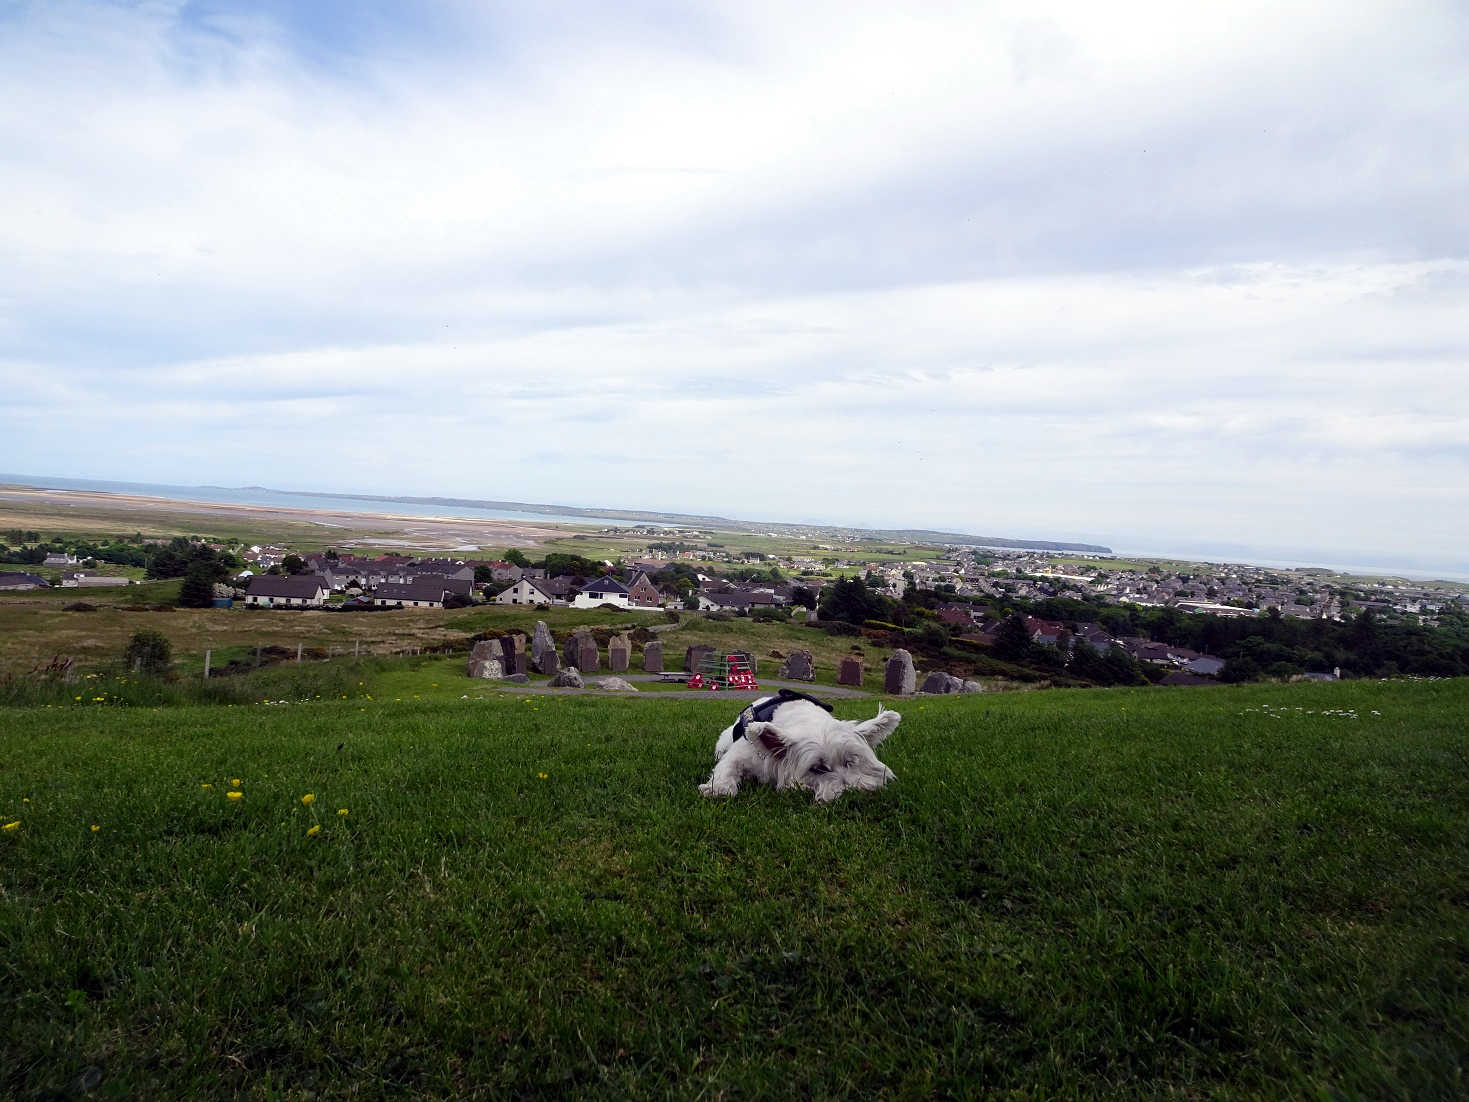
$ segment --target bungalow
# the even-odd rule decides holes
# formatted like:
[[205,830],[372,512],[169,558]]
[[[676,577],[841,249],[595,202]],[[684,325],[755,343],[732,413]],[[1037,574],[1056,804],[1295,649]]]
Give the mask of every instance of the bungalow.
[[246,595],[246,604],[267,607],[301,607],[320,606],[326,601],[330,588],[325,578],[315,574],[283,576],[265,574],[251,578]]
[[0,572],[0,590],[27,590],[41,588],[48,588],[50,583],[45,579],[37,575],[25,572]]
[[450,587],[444,578],[424,578],[413,582],[403,583],[386,583],[379,586],[372,594],[372,603],[379,606],[398,605],[405,607],[427,607],[442,608]]
[[61,586],[69,588],[86,587],[125,586],[129,584],[129,578],[114,576],[93,575],[82,572],[75,572],[62,575]]
[[53,552],[46,555],[42,565],[50,566],[73,565],[78,564],[78,559],[76,555],[68,553],[63,553]]
[[574,608],[593,608],[605,604],[609,604],[624,608],[630,608],[628,587],[611,576],[604,576],[596,581],[587,584],[571,603]]

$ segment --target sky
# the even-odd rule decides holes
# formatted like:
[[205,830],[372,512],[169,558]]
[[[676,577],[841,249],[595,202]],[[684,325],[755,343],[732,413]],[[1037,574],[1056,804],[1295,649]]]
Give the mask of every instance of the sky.
[[519,2],[0,0],[0,469],[79,478],[467,497],[1094,542],[1122,549],[1343,557],[1350,553],[1469,571],[1469,10],[1462,0],[912,2]]

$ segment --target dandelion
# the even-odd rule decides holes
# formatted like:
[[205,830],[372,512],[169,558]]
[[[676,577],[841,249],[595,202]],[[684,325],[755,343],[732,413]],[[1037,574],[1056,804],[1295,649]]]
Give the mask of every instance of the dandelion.
[[350,813],[347,808],[341,808],[336,812],[340,816],[346,816]]
[[236,801],[242,798],[243,794],[241,791],[236,790],[227,792],[227,798],[232,801]]
[[22,823],[18,820],[4,824],[2,829],[5,831],[12,831],[18,829]]
[[315,799],[314,794],[309,793],[301,797],[301,803],[304,805],[309,805],[313,803]]
[[548,779],[548,774],[539,771],[537,775],[539,779]]
[[90,828],[91,832],[96,832],[100,831],[100,826],[96,824],[92,824]]
[[212,789],[212,784],[210,783],[201,783],[201,789]]
[[308,837],[312,836],[320,832],[321,827],[318,823],[309,828],[307,832],[306,831]]
[[230,784],[234,787],[238,787],[242,784],[242,780],[238,778],[233,778],[235,779],[231,779]]

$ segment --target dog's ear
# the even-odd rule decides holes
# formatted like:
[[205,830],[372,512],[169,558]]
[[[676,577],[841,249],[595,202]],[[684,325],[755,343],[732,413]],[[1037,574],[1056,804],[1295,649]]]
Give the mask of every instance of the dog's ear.
[[782,735],[771,723],[757,723],[747,726],[746,737],[753,739],[768,752],[778,759],[783,758],[787,751],[788,744]]
[[857,726],[856,731],[874,749],[894,731],[901,721],[900,713],[880,707],[879,715]]

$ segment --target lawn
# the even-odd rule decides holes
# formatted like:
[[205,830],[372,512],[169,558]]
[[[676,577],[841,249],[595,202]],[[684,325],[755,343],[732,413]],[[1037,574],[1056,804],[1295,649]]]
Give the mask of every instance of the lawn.
[[[899,782],[821,809],[801,794],[755,790],[723,803],[700,798],[716,731],[731,718],[728,701],[469,695],[441,663],[370,663],[338,673],[321,701],[305,681],[284,703],[150,708],[94,701],[0,710],[0,826],[0,909],[0,1096],[37,1099],[82,1092],[125,1098],[871,1096],[1461,1098],[1469,1017],[1469,734],[1469,681],[1044,692],[902,701],[903,725],[881,750]],[[870,716],[873,702],[842,703],[839,716]]]

